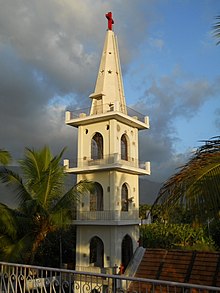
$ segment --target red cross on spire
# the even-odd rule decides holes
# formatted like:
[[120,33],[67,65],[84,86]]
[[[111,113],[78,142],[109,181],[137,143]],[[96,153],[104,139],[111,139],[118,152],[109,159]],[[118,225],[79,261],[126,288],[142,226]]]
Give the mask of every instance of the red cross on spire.
[[109,12],[105,15],[108,20],[108,29],[111,30],[112,30],[112,26],[114,23],[114,21],[112,17],[112,12]]

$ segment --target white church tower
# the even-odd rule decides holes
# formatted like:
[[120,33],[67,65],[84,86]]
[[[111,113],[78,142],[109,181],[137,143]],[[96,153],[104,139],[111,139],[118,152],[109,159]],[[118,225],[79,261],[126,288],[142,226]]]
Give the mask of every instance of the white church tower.
[[78,155],[76,167],[71,166],[68,159],[64,162],[67,172],[77,174],[77,181],[86,180],[95,182],[95,191],[91,194],[85,194],[78,204],[76,224],[77,228],[76,257],[76,269],[86,271],[104,271],[104,268],[122,267],[126,268],[135,250],[139,244],[139,182],[138,175],[150,175],[150,166],[149,161],[141,165],[138,159],[138,131],[150,128],[148,117],[127,108],[125,100],[117,41],[112,29],[113,21],[111,11],[106,16],[108,20],[108,26],[94,93],[90,94],[91,102],[91,107],[88,112],[84,111],[66,112],[66,124],[78,128]]

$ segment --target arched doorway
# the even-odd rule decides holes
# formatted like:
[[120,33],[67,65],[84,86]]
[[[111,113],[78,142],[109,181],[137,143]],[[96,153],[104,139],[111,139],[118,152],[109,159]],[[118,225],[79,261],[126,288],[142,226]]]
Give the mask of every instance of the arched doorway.
[[121,262],[124,268],[124,270],[126,269],[133,255],[133,245],[131,237],[129,235],[125,235],[125,237],[123,238],[121,247],[122,251],[122,257]]
[[95,236],[91,239],[90,244],[90,263],[92,263],[97,267],[104,267],[104,245],[102,241],[99,237]]

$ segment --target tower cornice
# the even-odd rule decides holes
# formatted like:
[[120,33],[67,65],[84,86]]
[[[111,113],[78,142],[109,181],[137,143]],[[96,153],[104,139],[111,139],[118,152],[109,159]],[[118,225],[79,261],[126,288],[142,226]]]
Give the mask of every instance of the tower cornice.
[[75,127],[77,127],[81,125],[86,125],[96,123],[102,121],[107,121],[111,119],[114,119],[121,122],[126,124],[127,125],[134,127],[140,130],[149,129],[149,120],[148,116],[144,116],[142,117],[142,121],[136,116],[128,116],[127,114],[121,113],[123,112],[113,110],[113,111],[109,110],[108,112],[104,113],[97,114],[87,116],[85,113],[81,113],[76,117],[72,118],[71,116],[71,112],[69,111],[66,112],[66,118],[65,120],[66,124]]

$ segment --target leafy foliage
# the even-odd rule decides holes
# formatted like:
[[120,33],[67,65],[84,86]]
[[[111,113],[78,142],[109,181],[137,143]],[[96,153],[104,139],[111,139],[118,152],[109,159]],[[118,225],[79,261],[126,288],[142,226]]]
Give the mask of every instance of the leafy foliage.
[[153,248],[176,249],[188,249],[203,250],[207,250],[211,251],[215,250],[214,243],[211,237],[206,236],[206,233],[202,227],[193,227],[189,224],[168,224],[160,223],[156,222],[148,225],[142,225],[140,229],[141,241],[143,247],[148,248]]
[[[174,210],[180,207],[185,209],[185,211],[190,211],[191,215],[191,221],[193,222],[206,223],[208,219],[213,219],[211,218],[219,219],[220,203],[220,137],[215,137],[207,141],[206,140],[204,145],[197,149],[197,150],[188,163],[183,166],[180,171],[171,177],[162,187],[155,202],[152,207],[152,215],[156,213],[157,217],[166,221],[170,221],[172,218],[171,216]],[[159,212],[158,211],[158,206],[160,207]]]
[[218,248],[219,251],[220,249],[220,220],[216,219],[215,219],[210,222],[208,222],[207,228],[208,230],[209,236],[210,234],[213,239],[215,243],[217,248]]
[[4,260],[18,262],[33,263],[37,252],[41,244],[50,233],[54,233],[69,226],[74,217],[75,212],[76,202],[80,195],[88,191],[91,187],[91,183],[87,182],[80,182],[67,191],[64,190],[64,179],[65,175],[64,170],[60,163],[64,149],[56,156],[52,156],[50,149],[45,146],[42,150],[38,151],[26,149],[24,159],[19,162],[23,174],[22,178],[11,170],[4,167],[0,168],[0,178],[1,182],[13,187],[17,195],[20,204],[16,210],[11,209],[5,205],[0,204],[0,257]]
[[75,255],[76,233],[76,226],[70,225],[65,230],[61,229],[57,231],[48,234],[47,236],[40,245],[35,257],[35,264],[37,265],[53,267],[60,267],[64,263],[68,263],[68,267],[75,268]]
[[141,219],[145,219],[147,215],[148,212],[150,211],[151,207],[149,204],[143,204],[139,206],[139,216]]
[[213,33],[214,37],[218,40],[216,44],[219,45],[220,43],[220,16],[217,16],[216,19],[217,20],[214,26],[213,27],[213,31],[214,29]]
[[7,165],[11,160],[11,156],[9,152],[5,150],[1,149],[0,150],[0,164],[5,165]]

